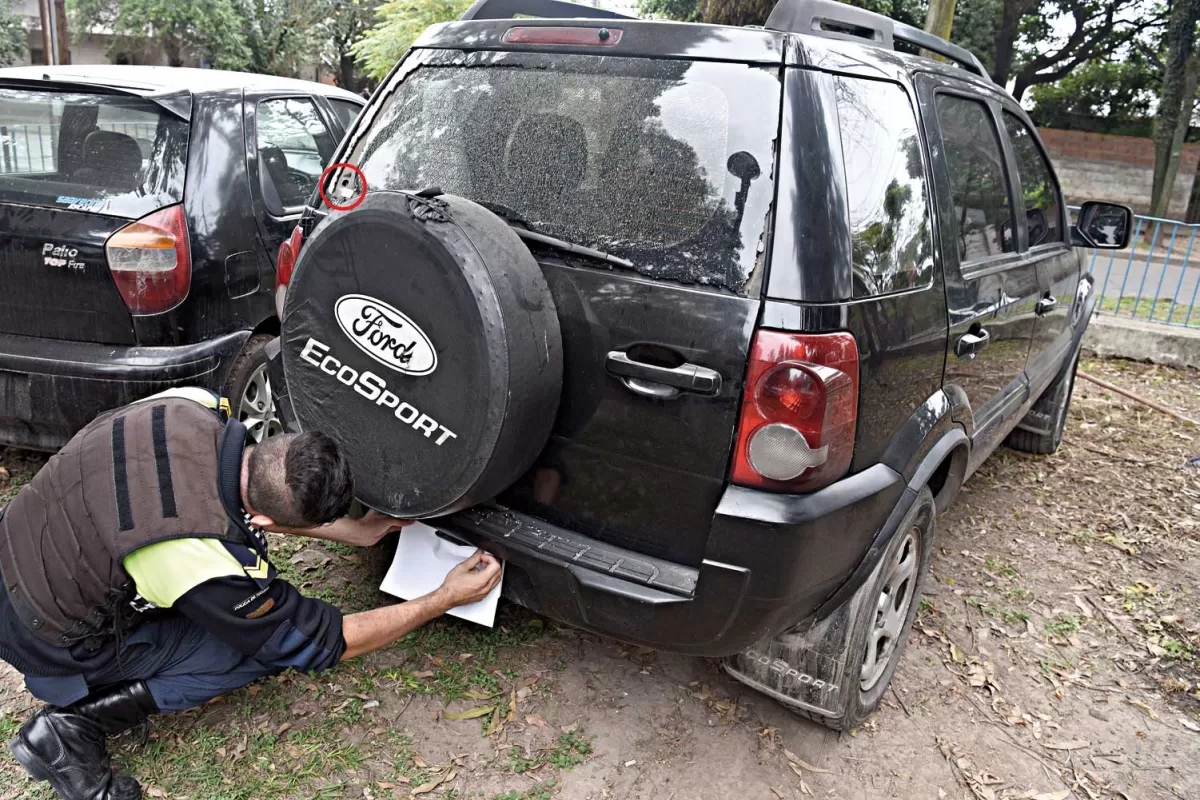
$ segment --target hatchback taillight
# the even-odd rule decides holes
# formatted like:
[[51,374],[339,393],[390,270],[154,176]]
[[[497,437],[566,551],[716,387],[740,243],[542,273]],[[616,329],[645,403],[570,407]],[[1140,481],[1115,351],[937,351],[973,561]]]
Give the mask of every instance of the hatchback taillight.
[[160,313],[171,309],[185,299],[190,287],[191,267],[187,225],[182,205],[174,205],[157,211],[125,226],[109,237],[105,245],[108,264],[115,283],[125,303],[132,313],[141,315]]
[[294,229],[289,238],[280,245],[277,256],[275,291],[275,308],[277,316],[282,320],[284,305],[286,301],[287,292],[298,255],[303,242],[304,234],[302,229],[298,224]]
[[850,333],[797,334],[768,330],[759,330],[752,345],[731,476],[733,484],[785,492],[808,492],[824,486],[846,474],[853,454],[858,404],[859,362],[856,342]]

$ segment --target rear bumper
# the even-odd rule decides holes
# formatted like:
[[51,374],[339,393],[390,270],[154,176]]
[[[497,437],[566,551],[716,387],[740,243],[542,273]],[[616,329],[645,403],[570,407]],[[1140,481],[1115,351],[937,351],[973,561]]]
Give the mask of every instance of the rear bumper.
[[479,507],[433,522],[439,528],[495,553],[506,560],[505,595],[519,604],[564,622],[638,644],[696,655],[720,656],[733,654],[829,607],[829,599],[842,596],[859,575],[867,574],[889,524],[908,497],[901,475],[879,464],[811,495],[780,495],[729,486],[714,518],[705,558],[698,568],[665,562],[603,543],[502,508]]
[[233,360],[250,334],[247,330],[192,345],[164,347],[127,347],[6,335],[0,335],[0,444],[27,448],[51,450],[62,446],[71,436],[100,413],[173,386],[193,385],[219,391]]

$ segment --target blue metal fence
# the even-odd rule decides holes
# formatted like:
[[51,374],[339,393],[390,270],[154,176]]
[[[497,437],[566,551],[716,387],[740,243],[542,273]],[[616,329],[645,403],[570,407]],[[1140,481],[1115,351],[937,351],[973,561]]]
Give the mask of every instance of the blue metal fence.
[[1133,237],[1128,251],[1088,251],[1089,267],[1097,282],[1098,298],[1096,313],[1142,319],[1175,326],[1200,326],[1200,309],[1196,308],[1200,287],[1200,245],[1197,241],[1200,225],[1136,214]]

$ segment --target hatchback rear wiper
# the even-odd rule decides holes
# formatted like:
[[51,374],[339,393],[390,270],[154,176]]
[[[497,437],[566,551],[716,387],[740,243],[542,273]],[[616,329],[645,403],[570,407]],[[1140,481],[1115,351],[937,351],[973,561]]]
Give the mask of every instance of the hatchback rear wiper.
[[510,226],[519,237],[526,240],[536,242],[563,251],[585,256],[631,269],[634,268],[634,264],[630,261],[599,250],[569,242],[565,240],[532,231],[510,222]]
[[523,239],[531,241],[563,251],[607,262],[630,269],[634,268],[633,262],[608,253],[530,230],[528,222],[522,218],[512,209],[499,203],[485,202],[480,204],[507,222],[517,235]]

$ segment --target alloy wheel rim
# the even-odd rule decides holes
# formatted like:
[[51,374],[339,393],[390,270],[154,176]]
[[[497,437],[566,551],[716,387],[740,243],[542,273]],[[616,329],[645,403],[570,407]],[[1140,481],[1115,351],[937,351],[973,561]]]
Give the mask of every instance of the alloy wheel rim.
[[902,631],[913,601],[917,579],[921,532],[918,527],[914,526],[894,553],[886,568],[886,577],[874,608],[874,622],[866,644],[866,653],[860,675],[860,687],[862,691],[869,691],[877,685],[887,670],[899,646]]
[[282,425],[277,416],[266,363],[258,366],[251,375],[239,401],[238,412],[238,419],[247,427],[249,435],[256,443],[283,432]]

